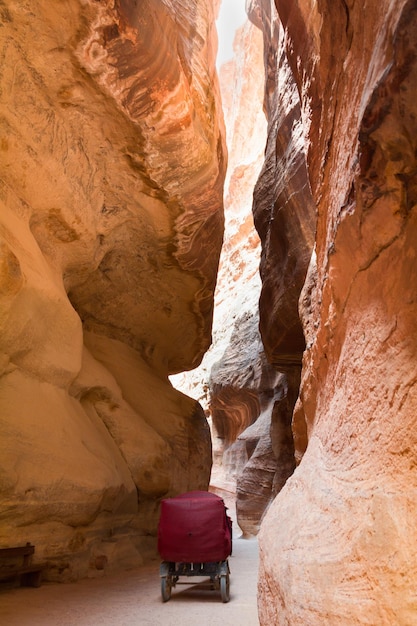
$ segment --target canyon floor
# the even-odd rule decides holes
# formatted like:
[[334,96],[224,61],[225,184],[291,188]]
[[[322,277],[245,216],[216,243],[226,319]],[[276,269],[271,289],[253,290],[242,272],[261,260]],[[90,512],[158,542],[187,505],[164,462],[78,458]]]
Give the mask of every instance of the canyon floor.
[[[258,626],[257,601],[258,548],[256,539],[245,539],[235,536],[233,544],[233,555],[228,559],[231,571],[230,582],[230,602],[225,604],[221,601],[220,592],[207,589],[198,584],[182,585],[174,588],[169,602],[163,604],[160,593],[159,560],[139,569],[97,579],[89,579],[69,584],[44,583],[40,588],[18,588],[0,591],[0,623],[9,626],[174,626],[196,626],[226,626],[238,624],[242,626]],[[179,582],[187,582],[191,580],[184,577]]]

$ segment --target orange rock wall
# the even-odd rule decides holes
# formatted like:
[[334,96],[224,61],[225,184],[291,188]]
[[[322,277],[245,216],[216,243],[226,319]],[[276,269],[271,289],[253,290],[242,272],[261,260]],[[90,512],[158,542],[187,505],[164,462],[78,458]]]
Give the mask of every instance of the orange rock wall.
[[[253,189],[263,162],[266,130],[266,118],[263,110],[264,86],[263,40],[261,31],[247,20],[234,34],[234,58],[220,66],[219,76],[228,150],[228,167],[224,192],[225,234],[216,286],[213,326],[213,342],[198,369],[171,378],[176,386],[201,401],[211,422],[213,442],[213,464],[210,487],[230,499],[236,497],[237,519],[244,534],[256,534],[264,511],[271,500],[273,482],[277,463],[272,450],[269,424],[277,385],[282,378],[266,361],[259,331],[258,303],[260,288],[259,265],[260,243],[253,224],[252,205]],[[261,423],[256,423],[262,413]]]
[[[220,263],[216,295],[216,308],[213,332],[214,344],[204,361],[212,360],[208,378],[209,410],[213,426],[214,456],[215,461],[211,479],[212,488],[231,490],[236,494],[237,522],[244,535],[256,535],[264,512],[272,500],[278,477],[283,471],[288,478],[288,445],[271,439],[271,419],[278,399],[283,396],[286,385],[284,378],[267,362],[259,331],[258,303],[260,291],[259,263],[260,243],[253,225],[252,208],[254,186],[263,163],[267,124],[263,108],[265,75],[264,66],[264,48],[261,31],[248,20],[237,32],[234,41],[234,58],[220,68],[220,81],[227,136],[229,158],[225,189],[225,240]],[[294,459],[291,436],[289,437],[290,458]],[[292,412],[285,415],[289,426]]]
[[[257,534],[264,512],[294,470],[295,462],[291,422],[295,402],[298,394],[304,337],[297,311],[299,294],[305,278],[314,240],[314,207],[308,182],[298,93],[288,63],[277,64],[277,58],[285,59],[284,46],[273,5],[268,13],[258,13],[266,8],[254,2],[247,4],[249,20],[265,33],[261,59],[252,51],[247,41],[236,39],[234,72],[239,78],[235,81],[239,87],[246,84],[249,88],[234,91],[234,115],[237,111],[238,123],[233,127],[226,114],[227,127],[238,128],[240,132],[233,133],[229,164],[233,165],[250,142],[241,130],[246,119],[248,129],[252,110],[256,104],[253,74],[255,66],[257,82],[261,76],[264,95],[258,106],[262,105],[268,120],[266,149],[263,156],[264,160],[253,196],[255,224],[262,240],[261,263],[262,289],[259,302],[260,319],[253,309],[258,307],[258,290],[251,303],[252,311],[239,316],[227,348],[210,373],[210,409],[217,432],[225,443],[223,465],[232,476],[236,476],[236,505],[238,522],[245,535]],[[231,169],[229,190],[226,200],[226,213],[239,205],[248,172],[238,167]],[[250,293],[251,283],[240,281],[241,293]],[[222,297],[226,302],[230,294],[220,281]],[[259,326],[265,347],[260,344]],[[248,256],[246,252],[241,264],[247,263]],[[225,252],[231,253],[226,243]],[[230,258],[238,257],[236,251]]]
[[167,494],[207,486],[212,462],[208,426],[199,403],[173,389],[167,375],[197,366],[210,342],[214,289],[223,231],[223,183],[227,159],[215,64],[217,40],[214,24],[218,3],[169,0],[114,1],[72,0],[59,4],[44,0],[11,2],[1,2],[0,139],[0,545],[33,541],[38,558],[49,563],[48,577],[63,580],[96,575],[98,569],[137,564],[153,549],[159,499]]
[[412,625],[417,619],[415,592],[417,577],[415,510],[417,499],[416,442],[417,318],[417,224],[416,165],[417,3],[398,0],[362,4],[276,0],[287,58],[299,93],[308,176],[317,213],[315,249],[300,300],[300,312],[306,340],[300,390],[293,425],[300,464],[270,508],[260,531],[259,611],[261,624],[300,625],[339,624]]
[[264,105],[268,121],[268,134],[263,167],[255,187],[253,208],[255,225],[262,242],[260,269],[262,288],[259,305],[260,315],[260,329],[266,353],[271,364],[292,376],[295,370],[299,371],[305,343],[302,329],[298,314],[298,298],[304,282],[314,242],[315,222],[315,208],[311,193],[306,164],[304,129],[302,123],[299,93],[286,57],[284,36],[273,3],[253,0],[249,14],[254,23],[264,31],[265,98]]

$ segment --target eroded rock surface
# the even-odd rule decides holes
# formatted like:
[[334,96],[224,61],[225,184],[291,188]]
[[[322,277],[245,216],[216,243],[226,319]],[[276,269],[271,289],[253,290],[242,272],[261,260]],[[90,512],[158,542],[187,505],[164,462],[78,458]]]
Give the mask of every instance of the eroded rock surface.
[[304,355],[300,397],[294,419],[300,465],[270,507],[260,533],[261,562],[259,586],[260,623],[301,625],[414,624],[417,618],[415,598],[417,541],[414,513],[417,501],[416,441],[417,319],[417,253],[416,163],[417,3],[404,1],[357,3],[275,1],[282,25],[286,56],[299,92],[309,182],[317,209],[316,255],[312,260],[299,306],[308,348]]
[[262,244],[260,271],[262,280],[262,290],[259,304],[260,314],[260,330],[268,359],[278,369],[285,372],[293,367],[300,368],[305,343],[301,323],[298,316],[298,298],[304,282],[314,242],[315,224],[315,207],[311,194],[306,165],[304,132],[301,116],[299,93],[286,57],[284,35],[279,23],[273,2],[254,0],[250,5],[250,18],[264,31],[265,91],[265,107],[268,120],[268,135],[265,153],[265,161],[254,191],[254,211],[255,225],[260,236]]
[[[221,257],[215,299],[216,303],[213,326],[213,343],[199,368],[181,377],[175,377],[175,384],[201,400],[212,424],[214,462],[210,488],[238,496],[236,501],[238,521],[244,534],[256,534],[265,509],[271,501],[276,460],[272,451],[269,427],[273,405],[273,398],[280,386],[281,377],[266,361],[259,331],[258,301],[260,290],[259,264],[260,242],[253,225],[252,206],[253,188],[263,162],[266,130],[266,121],[263,109],[264,87],[263,44],[261,31],[248,21],[235,34],[233,59],[221,66],[219,74],[227,138],[229,159],[225,187],[225,239]],[[265,486],[259,494],[256,481],[261,481]],[[251,426],[262,415],[262,426]]]
[[[266,360],[258,328],[258,316],[247,312],[236,320],[235,330],[223,355],[212,367],[209,381],[210,393],[210,412],[213,423],[213,429],[221,443],[221,463],[224,475],[229,482],[236,481],[236,510],[238,523],[245,536],[257,534],[264,511],[272,500],[274,479],[280,454],[274,455],[271,439],[271,416],[275,401],[279,395],[283,395],[285,382],[283,378]],[[222,488],[222,480],[213,472],[212,485]]]
[[[255,223],[262,240],[261,270],[260,321],[257,314],[243,314],[236,319],[235,330],[223,355],[212,369],[210,379],[210,408],[216,432],[225,446],[222,461],[227,474],[236,477],[236,502],[238,522],[245,535],[257,534],[264,512],[296,467],[291,423],[293,410],[298,393],[304,338],[297,311],[299,294],[305,278],[313,244],[315,218],[314,206],[308,181],[298,92],[285,56],[283,39],[273,7],[253,2],[247,4],[249,18],[264,37],[262,60],[258,62],[257,77],[261,75],[264,89],[263,107],[268,119],[268,136],[263,166],[256,184],[253,203]],[[245,64],[239,65],[239,48],[249,51],[238,39],[235,46],[236,53],[235,70],[241,85],[248,79],[248,66],[253,71],[253,57],[247,56]],[[244,89],[235,89],[235,103],[241,107],[238,123],[247,118],[248,102],[253,100]],[[241,132],[232,136],[231,163],[249,142]],[[235,169],[230,182],[226,205],[239,203],[238,186],[231,183],[239,170]],[[231,296],[220,282],[223,299]],[[251,285],[241,284],[242,293],[248,292]],[[226,114],[227,127],[233,127]]]
[[223,231],[222,196],[225,171],[225,143],[215,65],[216,37],[214,26],[216,3],[167,1],[124,2],[75,0],[57,4],[41,0],[1,3],[0,146],[1,171],[0,358],[1,488],[0,541],[3,546],[32,540],[38,557],[50,563],[49,578],[71,579],[121,565],[137,564],[153,545],[159,497],[192,488],[207,488],[211,463],[210,438],[205,416],[198,403],[173,389],[167,375],[197,366],[210,342],[214,289]]
[[[274,496],[276,486],[283,481],[277,478],[283,471],[291,473],[295,464],[291,432],[287,439],[271,434],[271,422],[273,418],[275,401],[285,395],[287,384],[285,378],[272,367],[266,359],[259,331],[258,303],[260,290],[259,263],[260,245],[253,223],[252,211],[253,189],[263,162],[266,132],[266,120],[263,108],[265,75],[262,32],[248,20],[236,33],[233,60],[223,65],[220,70],[220,81],[228,144],[229,162],[225,188],[225,239],[220,264],[216,294],[216,306],[213,329],[213,344],[204,359],[201,367],[184,377],[180,384],[201,399],[211,419],[214,448],[214,461],[210,488],[235,494],[238,524],[246,536],[257,534],[263,514]],[[285,416],[289,426],[292,411]],[[288,471],[288,449],[292,464]]]
[[[257,534],[264,512],[296,467],[291,426],[293,410],[298,395],[304,338],[298,314],[298,299],[306,274],[314,239],[315,213],[307,173],[303,132],[297,88],[285,56],[283,33],[279,28],[274,7],[247,2],[248,15],[252,23],[235,40],[235,60],[222,68],[220,75],[223,95],[226,75],[229,86],[234,85],[233,96],[223,97],[229,140],[229,174],[225,207],[227,216],[248,204],[244,199],[248,182],[254,180],[247,165],[242,167],[242,154],[256,144],[257,127],[252,120],[261,106],[268,119],[266,148],[262,158],[263,165],[253,195],[255,223],[262,240],[261,268],[262,288],[258,305],[258,286],[249,281],[242,270],[250,259],[249,251],[242,250],[243,244],[229,235],[225,243],[224,264],[237,282],[236,291],[244,294],[238,301],[242,311],[234,318],[234,330],[222,355],[212,368],[210,375],[210,407],[216,440],[220,440],[221,463],[225,477],[236,480],[236,506],[238,523],[245,535]],[[235,311],[234,289],[228,288],[227,276],[221,267],[218,290],[220,299],[228,304],[230,310]],[[212,484],[222,484],[221,474],[212,474]],[[255,99],[255,85],[262,86],[263,96]],[[253,43],[263,34],[264,44],[254,49]]]

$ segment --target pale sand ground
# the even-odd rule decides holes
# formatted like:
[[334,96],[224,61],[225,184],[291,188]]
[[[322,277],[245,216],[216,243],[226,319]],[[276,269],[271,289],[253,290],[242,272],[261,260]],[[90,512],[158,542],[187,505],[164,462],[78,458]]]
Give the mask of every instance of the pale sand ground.
[[[178,586],[173,589],[171,600],[166,603],[162,602],[160,592],[159,561],[136,570],[96,579],[91,579],[69,584],[44,583],[40,588],[18,588],[0,591],[0,626],[7,626],[210,626],[258,626],[256,592],[258,564],[258,548],[256,539],[233,538],[233,555],[228,559],[231,571],[230,582],[230,603],[222,603],[219,591],[213,591],[194,585]],[[180,581],[187,582],[193,579],[182,577]]]

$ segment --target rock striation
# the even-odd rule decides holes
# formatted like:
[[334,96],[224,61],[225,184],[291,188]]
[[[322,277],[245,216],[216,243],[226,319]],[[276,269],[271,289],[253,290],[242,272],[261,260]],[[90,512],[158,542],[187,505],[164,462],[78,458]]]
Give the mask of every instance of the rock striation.
[[[269,509],[260,532],[259,612],[261,624],[310,625],[395,624],[410,625],[416,622],[415,586],[417,578],[414,513],[417,500],[416,444],[415,433],[417,363],[416,246],[417,225],[416,166],[417,5],[407,0],[372,2],[360,6],[351,2],[342,3],[276,0],[284,64],[289,68],[297,89],[308,180],[317,216],[315,247],[300,300],[300,312],[306,341],[299,397],[292,422],[299,465]],[[269,321],[265,319],[263,336],[267,354],[276,355],[277,347],[287,345],[299,355],[299,344],[283,329],[268,333]],[[266,2],[256,4],[265,31],[270,32],[271,5]],[[288,147],[298,134],[296,122],[284,139]],[[271,310],[278,311],[279,300],[271,297]],[[274,237],[267,228],[261,239]],[[268,315],[261,303],[261,318]],[[289,247],[291,255],[297,240]],[[272,280],[267,271],[266,284]]]
[[278,369],[292,373],[293,369],[299,370],[305,343],[301,324],[298,314],[298,300],[306,275],[314,242],[316,216],[306,165],[305,142],[299,94],[285,51],[284,33],[280,26],[273,2],[254,0],[248,3],[248,15],[255,24],[264,30],[265,93],[264,105],[268,121],[268,130],[264,164],[254,190],[254,221],[262,243],[260,269],[262,287],[259,305],[261,334],[268,360]]
[[[283,394],[284,384],[283,378],[266,360],[258,328],[258,316],[246,312],[236,319],[235,330],[222,356],[211,368],[209,383],[210,395],[210,412],[215,435],[220,444],[217,455],[222,457],[217,460],[223,470],[220,480],[218,468],[214,467],[211,480],[212,487],[225,487],[229,483],[237,482],[231,489],[236,491],[236,511],[238,524],[245,536],[257,535],[265,509],[270,503],[273,496],[273,486],[279,454],[275,456],[271,440],[271,416],[275,402],[279,396]],[[295,458],[292,451],[291,458]]]
[[[225,352],[210,372],[210,409],[215,429],[224,446],[222,462],[227,474],[236,478],[236,498],[237,520],[245,536],[257,534],[264,512],[296,467],[291,423],[294,406],[298,394],[304,338],[298,314],[298,297],[305,279],[314,240],[315,213],[307,173],[299,99],[297,88],[285,56],[283,39],[273,5],[267,14],[265,6],[253,2],[246,5],[253,28],[264,30],[264,42],[256,76],[262,76],[263,99],[259,99],[268,118],[266,150],[253,197],[255,225],[261,237],[262,251],[260,265],[262,284],[259,302],[260,318],[253,310],[257,303],[252,302],[252,313],[248,312],[239,316]],[[230,149],[230,184],[225,207],[232,210],[242,197],[232,180],[240,171],[231,167],[248,143],[241,132],[232,134],[232,143]],[[250,47],[237,38],[234,66],[240,88],[246,82],[252,86],[253,80],[248,81],[248,66],[253,73],[255,54],[249,55]],[[254,105],[254,97],[243,88],[233,91],[239,127],[248,116],[249,100]],[[223,299],[231,297],[224,284],[220,282]],[[233,119],[228,118],[226,101],[226,127],[234,129]],[[242,293],[250,292],[250,284],[240,282]],[[242,54],[246,54],[245,63],[238,63]]]
[[223,233],[223,185],[226,163],[225,139],[215,62],[217,39],[214,24],[218,3],[166,0],[122,1],[71,0],[56,5],[45,0],[14,2],[1,2],[0,141],[0,432],[0,544],[32,542],[40,559],[49,563],[49,578],[63,580],[96,575],[121,565],[137,564],[153,549],[159,498],[182,490],[207,488],[211,464],[210,434],[201,405],[172,388],[168,375],[197,366],[210,343],[214,288]]
[[288,437],[282,437],[282,424],[279,418],[277,433],[271,433],[271,422],[277,400],[286,395],[287,380],[267,362],[259,330],[258,304],[260,289],[259,264],[260,245],[253,223],[252,211],[253,189],[263,163],[266,132],[266,121],[263,107],[265,78],[262,32],[248,20],[235,34],[233,59],[221,66],[219,74],[229,156],[225,188],[225,238],[220,263],[215,299],[216,304],[213,327],[213,344],[203,360],[201,367],[175,381],[187,392],[201,398],[212,425],[214,463],[211,478],[210,488],[228,496],[232,493],[236,498],[236,509],[238,525],[245,536],[256,535],[263,515],[276,492],[277,485],[282,485],[282,472],[286,477],[294,470],[294,455],[290,424],[292,411],[285,414]]
[[245,535],[257,534],[262,516],[272,497],[272,487],[277,463],[271,448],[270,423],[274,397],[281,387],[281,377],[266,360],[259,331],[258,301],[260,290],[259,264],[260,242],[253,224],[252,207],[253,189],[263,162],[266,130],[266,121],[263,109],[264,89],[263,44],[261,31],[247,20],[235,33],[233,59],[220,67],[219,77],[225,122],[228,151],[228,169],[225,182],[224,206],[225,210],[225,234],[216,287],[213,327],[213,342],[198,369],[173,378],[174,384],[202,402],[211,423],[213,442],[213,464],[210,487],[236,503],[238,524]]

